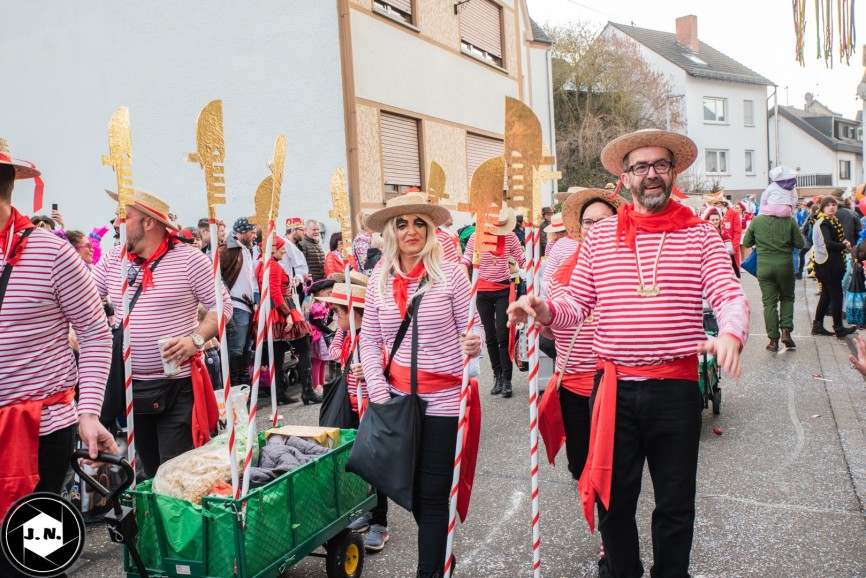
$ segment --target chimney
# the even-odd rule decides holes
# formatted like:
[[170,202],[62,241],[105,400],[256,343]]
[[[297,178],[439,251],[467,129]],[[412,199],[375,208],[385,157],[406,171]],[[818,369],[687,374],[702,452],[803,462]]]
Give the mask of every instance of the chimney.
[[676,18],[676,42],[688,48],[695,53],[699,52],[699,44],[697,30],[697,18],[694,14]]

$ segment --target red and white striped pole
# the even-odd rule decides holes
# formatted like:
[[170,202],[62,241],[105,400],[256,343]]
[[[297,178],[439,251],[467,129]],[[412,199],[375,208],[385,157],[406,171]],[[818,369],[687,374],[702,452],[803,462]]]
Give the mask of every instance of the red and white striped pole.
[[[531,504],[532,516],[532,534],[533,578],[541,578],[540,538],[538,442],[539,433],[538,426],[538,373],[539,369],[538,346],[538,333],[534,326],[535,319],[530,317],[525,328],[528,343],[529,383],[530,441]],[[530,221],[526,244],[527,266],[527,295],[537,295],[537,278],[540,242],[540,231]]]
[[[273,324],[267,323],[267,343],[269,358],[270,395],[272,412],[271,419],[273,427],[276,427],[280,418],[278,411],[278,404],[276,386],[276,371],[282,371],[282,368],[275,368],[275,362],[273,346],[274,337],[273,336]],[[271,306],[270,300],[266,305],[265,312],[266,317],[270,318]]]
[[261,361],[266,331],[266,308],[264,304],[270,303],[270,273],[274,228],[274,221],[269,219],[263,259],[263,271],[260,296],[262,306],[260,306],[257,327],[252,388],[250,394],[250,406],[242,488],[241,496],[247,496],[249,489],[254,444],[257,442],[256,422],[257,402],[261,376]]
[[[452,570],[452,556],[457,516],[457,510],[464,440],[468,426],[466,415],[469,391],[469,372],[470,356],[465,355],[463,361],[463,370],[460,394],[460,400],[457,435],[451,490],[449,501],[449,520],[443,578],[450,578]],[[474,326],[475,321],[479,263],[476,263],[473,269],[471,280],[471,290],[466,335],[470,334]],[[480,234],[475,240],[479,244]]]
[[[352,355],[348,361],[350,364],[359,362],[359,354],[357,346],[357,341],[354,310],[354,301],[351,283],[351,266],[347,258],[344,272],[345,278],[345,288],[347,296],[347,303],[350,331],[349,338]],[[357,398],[359,419],[363,417],[363,398],[361,381],[357,380],[356,394]]]
[[[135,434],[134,421],[132,379],[131,356],[129,290],[128,272],[129,267],[125,212],[123,207],[119,217],[120,270],[121,282],[122,323],[122,346],[125,382],[124,381],[126,426],[127,434],[127,459],[134,472],[136,468]],[[132,489],[136,488],[136,482],[133,477]],[[144,282],[140,278],[139,282]]]
[[234,499],[239,498],[239,478],[237,456],[235,450],[236,439],[233,407],[230,392],[229,356],[225,332],[226,321],[223,308],[223,282],[221,277],[218,228],[217,219],[212,215],[208,220],[211,239],[211,244],[213,259],[213,275],[218,327],[218,338],[220,349],[220,356],[224,406],[226,414],[226,428],[229,438],[228,450],[231,468],[231,476]]

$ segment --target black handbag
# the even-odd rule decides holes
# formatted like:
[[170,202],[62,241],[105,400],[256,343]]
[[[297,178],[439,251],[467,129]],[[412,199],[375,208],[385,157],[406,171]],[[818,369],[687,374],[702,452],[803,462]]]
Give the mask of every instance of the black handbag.
[[356,438],[345,468],[347,472],[355,473],[372,485],[378,492],[387,496],[398,505],[411,512],[413,505],[414,482],[421,439],[422,423],[427,403],[417,395],[417,354],[418,346],[417,311],[420,300],[420,296],[413,300],[395,340],[384,374],[387,380],[390,375],[390,365],[411,320],[412,324],[411,387],[410,395],[397,395],[384,404],[373,403],[369,405],[359,426]]
[[319,421],[319,427],[334,427],[344,429],[353,429],[356,423],[354,413],[351,408],[350,398],[347,387],[347,376],[351,366],[351,357],[345,368],[338,377],[327,382],[323,387],[323,399],[320,406]]

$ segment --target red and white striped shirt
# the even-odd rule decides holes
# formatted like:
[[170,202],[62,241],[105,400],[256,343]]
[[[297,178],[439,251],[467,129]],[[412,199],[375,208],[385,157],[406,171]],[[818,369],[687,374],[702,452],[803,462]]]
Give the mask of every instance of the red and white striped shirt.
[[[615,240],[617,219],[607,219],[594,226],[586,238],[566,292],[550,301],[554,308],[551,326],[555,328],[573,328],[595,308],[600,318],[595,333],[593,349],[598,356],[624,366],[652,365],[696,354],[697,346],[707,339],[703,326],[702,296],[705,294],[718,319],[721,333],[729,333],[745,345],[749,327],[749,303],[730,265],[730,259],[716,230],[707,223],[667,233],[657,272],[658,296],[646,298],[637,296],[639,282],[636,258],[621,238],[618,247]],[[652,286],[654,265],[663,234],[638,229],[636,242],[645,284]]]
[[550,289],[551,278],[560,264],[578,250],[579,246],[579,242],[569,235],[558,240],[553,245],[547,244],[548,255],[545,258],[543,275],[542,276],[542,288],[549,293]]
[[[565,371],[566,376],[580,373],[595,372],[596,368],[597,358],[593,350],[593,344],[595,331],[598,324],[599,315],[596,310],[588,322],[584,323],[571,351]],[[556,356],[556,371],[562,373],[566,354],[576,329],[576,325],[568,327],[551,327],[555,338]],[[551,278],[548,288],[548,298],[553,299],[559,299],[568,291],[568,287],[563,286],[555,278]],[[561,239],[556,242],[557,245],[566,239]]]
[[[154,285],[142,292],[132,310],[130,321],[132,376],[135,380],[166,379],[157,342],[163,336],[181,337],[188,336],[198,328],[197,313],[200,303],[210,312],[216,312],[216,298],[214,291],[212,265],[206,256],[191,245],[180,243],[166,252],[152,272]],[[114,323],[119,324],[122,320],[120,265],[120,246],[112,248],[93,269],[97,288],[101,296],[110,295],[111,301],[117,304]],[[232,302],[223,285],[223,310],[227,320],[232,314]],[[178,374],[171,379],[190,377],[190,364],[185,362]],[[131,300],[142,280],[143,274],[139,272],[136,281],[128,290]]]
[[[417,312],[418,328],[418,342],[417,363],[418,370],[462,377],[463,361],[459,337],[467,328],[471,286],[468,279],[458,264],[442,262],[441,266],[444,278],[425,291]],[[360,338],[360,354],[370,398],[373,402],[383,403],[389,400],[392,394],[405,395],[402,391],[390,386],[383,376],[382,349],[390,353],[397,332],[402,322],[402,317],[393,297],[393,275],[389,275],[383,302],[379,297],[378,284],[382,271],[381,262],[374,270],[369,280],[365,301],[365,309]],[[426,415],[439,416],[459,416],[460,389],[459,385],[432,393],[419,395],[428,402]],[[412,329],[411,324],[392,362],[407,368],[411,367]],[[483,346],[484,334],[480,319],[476,312],[473,332],[481,337]],[[410,281],[407,291],[410,306],[419,283]]]
[[459,263],[461,259],[459,237],[453,233],[441,227],[437,227],[435,231],[436,237],[442,247],[443,261],[446,262]]
[[[504,235],[505,245],[504,256],[498,257],[487,251],[482,251],[481,263],[479,270],[479,280],[497,283],[510,280],[510,273],[507,258],[512,257],[521,268],[525,265],[525,253],[517,237],[512,231]],[[475,245],[476,233],[472,233],[468,241],[461,263],[471,268]]]
[[[329,356],[331,360],[340,363],[342,371],[346,369],[342,359],[342,348],[344,340],[348,333],[348,331],[338,330],[335,335],[329,348]],[[350,396],[350,401],[353,412],[358,413],[357,396],[358,383],[352,372],[348,371],[346,378],[347,389]],[[361,394],[364,399],[368,397],[366,380],[361,382]],[[346,363],[352,364],[351,356]]]
[[[0,314],[0,407],[32,400],[43,399],[79,384],[78,414],[89,413],[98,415],[101,409],[111,358],[112,338],[100,299],[91,276],[83,261],[68,242],[42,229],[36,229],[30,234],[27,244],[12,271]],[[41,415],[40,436],[77,423],[75,404],[44,407]],[[81,348],[78,367],[68,340],[70,324],[75,332]]]

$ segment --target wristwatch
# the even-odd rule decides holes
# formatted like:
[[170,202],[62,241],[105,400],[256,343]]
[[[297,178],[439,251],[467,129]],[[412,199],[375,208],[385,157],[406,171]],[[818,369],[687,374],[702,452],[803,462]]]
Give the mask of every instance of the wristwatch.
[[205,341],[203,337],[196,333],[192,333],[190,336],[197,350],[201,351],[205,345]]

